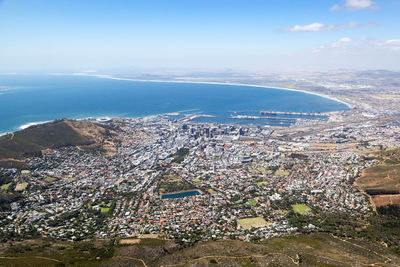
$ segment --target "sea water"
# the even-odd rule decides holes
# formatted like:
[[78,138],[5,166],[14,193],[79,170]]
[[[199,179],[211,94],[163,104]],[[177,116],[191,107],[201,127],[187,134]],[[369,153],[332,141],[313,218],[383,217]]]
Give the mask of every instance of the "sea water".
[[270,88],[239,85],[192,83],[160,82],[151,82],[111,79],[95,77],[71,75],[0,75],[0,88],[8,88],[0,91],[0,133],[18,130],[22,126],[34,122],[50,121],[55,119],[68,118],[74,119],[90,117],[137,117],[161,114],[187,110],[191,110],[195,113],[206,114],[216,116],[211,118],[199,118],[194,120],[224,123],[252,123],[266,125],[288,125],[294,121],[288,120],[266,119],[254,120],[229,118],[233,115],[243,114],[250,115],[259,115],[260,110],[299,112],[310,112],[315,113],[350,109],[345,104],[334,100],[315,95],[302,92]]

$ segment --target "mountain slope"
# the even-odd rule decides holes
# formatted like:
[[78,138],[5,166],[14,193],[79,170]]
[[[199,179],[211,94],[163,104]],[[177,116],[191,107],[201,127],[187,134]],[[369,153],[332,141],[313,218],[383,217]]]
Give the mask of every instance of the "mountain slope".
[[70,146],[86,146],[98,144],[113,134],[113,131],[109,130],[105,126],[87,121],[76,121],[64,119],[44,124],[36,125],[20,131],[0,137],[0,166],[9,166],[13,164],[20,165],[28,156],[37,156],[41,155],[43,150],[52,149]]

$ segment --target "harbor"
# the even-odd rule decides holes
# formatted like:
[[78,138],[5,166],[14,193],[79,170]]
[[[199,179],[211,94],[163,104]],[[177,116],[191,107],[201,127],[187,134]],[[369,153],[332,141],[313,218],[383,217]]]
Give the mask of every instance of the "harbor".
[[295,120],[295,118],[290,118],[274,117],[258,116],[241,115],[231,115],[230,118],[235,119],[253,119],[251,120],[260,119],[265,119],[282,120]]
[[290,115],[307,116],[321,116],[325,115],[323,113],[319,113],[299,112],[295,112],[277,111],[271,111],[261,110],[260,113],[262,115],[269,115],[273,116],[280,115]]

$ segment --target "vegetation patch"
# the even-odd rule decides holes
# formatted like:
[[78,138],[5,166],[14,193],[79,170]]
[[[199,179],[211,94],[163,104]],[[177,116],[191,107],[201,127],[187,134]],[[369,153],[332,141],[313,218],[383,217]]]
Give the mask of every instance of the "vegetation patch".
[[177,174],[173,173],[170,173],[165,175],[161,178],[160,187],[161,191],[167,193],[195,189],[195,187],[191,184],[187,182],[181,177]]
[[254,199],[252,199],[247,202],[247,203],[252,206],[254,206],[258,204],[258,201]]
[[108,213],[109,212],[110,208],[102,207],[101,208],[101,213]]
[[306,214],[311,212],[311,207],[310,209],[307,205],[303,204],[295,204],[291,206],[293,207],[292,208],[295,213],[302,214]]
[[50,183],[55,181],[56,179],[51,177],[47,177],[46,179],[45,177],[45,181]]
[[179,149],[174,155],[174,158],[172,162],[177,163],[178,163],[178,164],[183,162],[185,157],[189,152],[189,149],[187,148],[183,148]]
[[7,183],[9,184],[4,184],[0,186],[0,189],[3,190],[8,190],[10,188],[11,184],[12,183]]
[[24,168],[24,159],[31,156],[42,156],[42,150],[53,149],[70,146],[85,146],[97,144],[99,139],[104,139],[112,136],[111,131],[99,124],[85,121],[76,121],[63,119],[65,120],[57,120],[46,124],[36,125],[20,131],[15,132],[12,140],[9,135],[0,136],[0,166],[9,167],[17,164]]
[[216,194],[216,191],[212,189],[208,189],[207,191],[211,194]]
[[141,238],[140,241],[139,245],[146,246],[163,246],[165,244],[165,240],[161,239],[153,238]]

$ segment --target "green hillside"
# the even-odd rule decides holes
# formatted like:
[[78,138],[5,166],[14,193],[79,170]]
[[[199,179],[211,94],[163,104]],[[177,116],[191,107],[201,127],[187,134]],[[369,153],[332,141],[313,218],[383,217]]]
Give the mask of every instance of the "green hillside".
[[86,121],[76,121],[63,119],[44,124],[32,126],[26,129],[0,137],[0,166],[8,166],[11,164],[20,165],[26,157],[40,155],[42,150],[51,149],[69,146],[83,146],[92,145],[111,133],[110,131],[101,125]]

